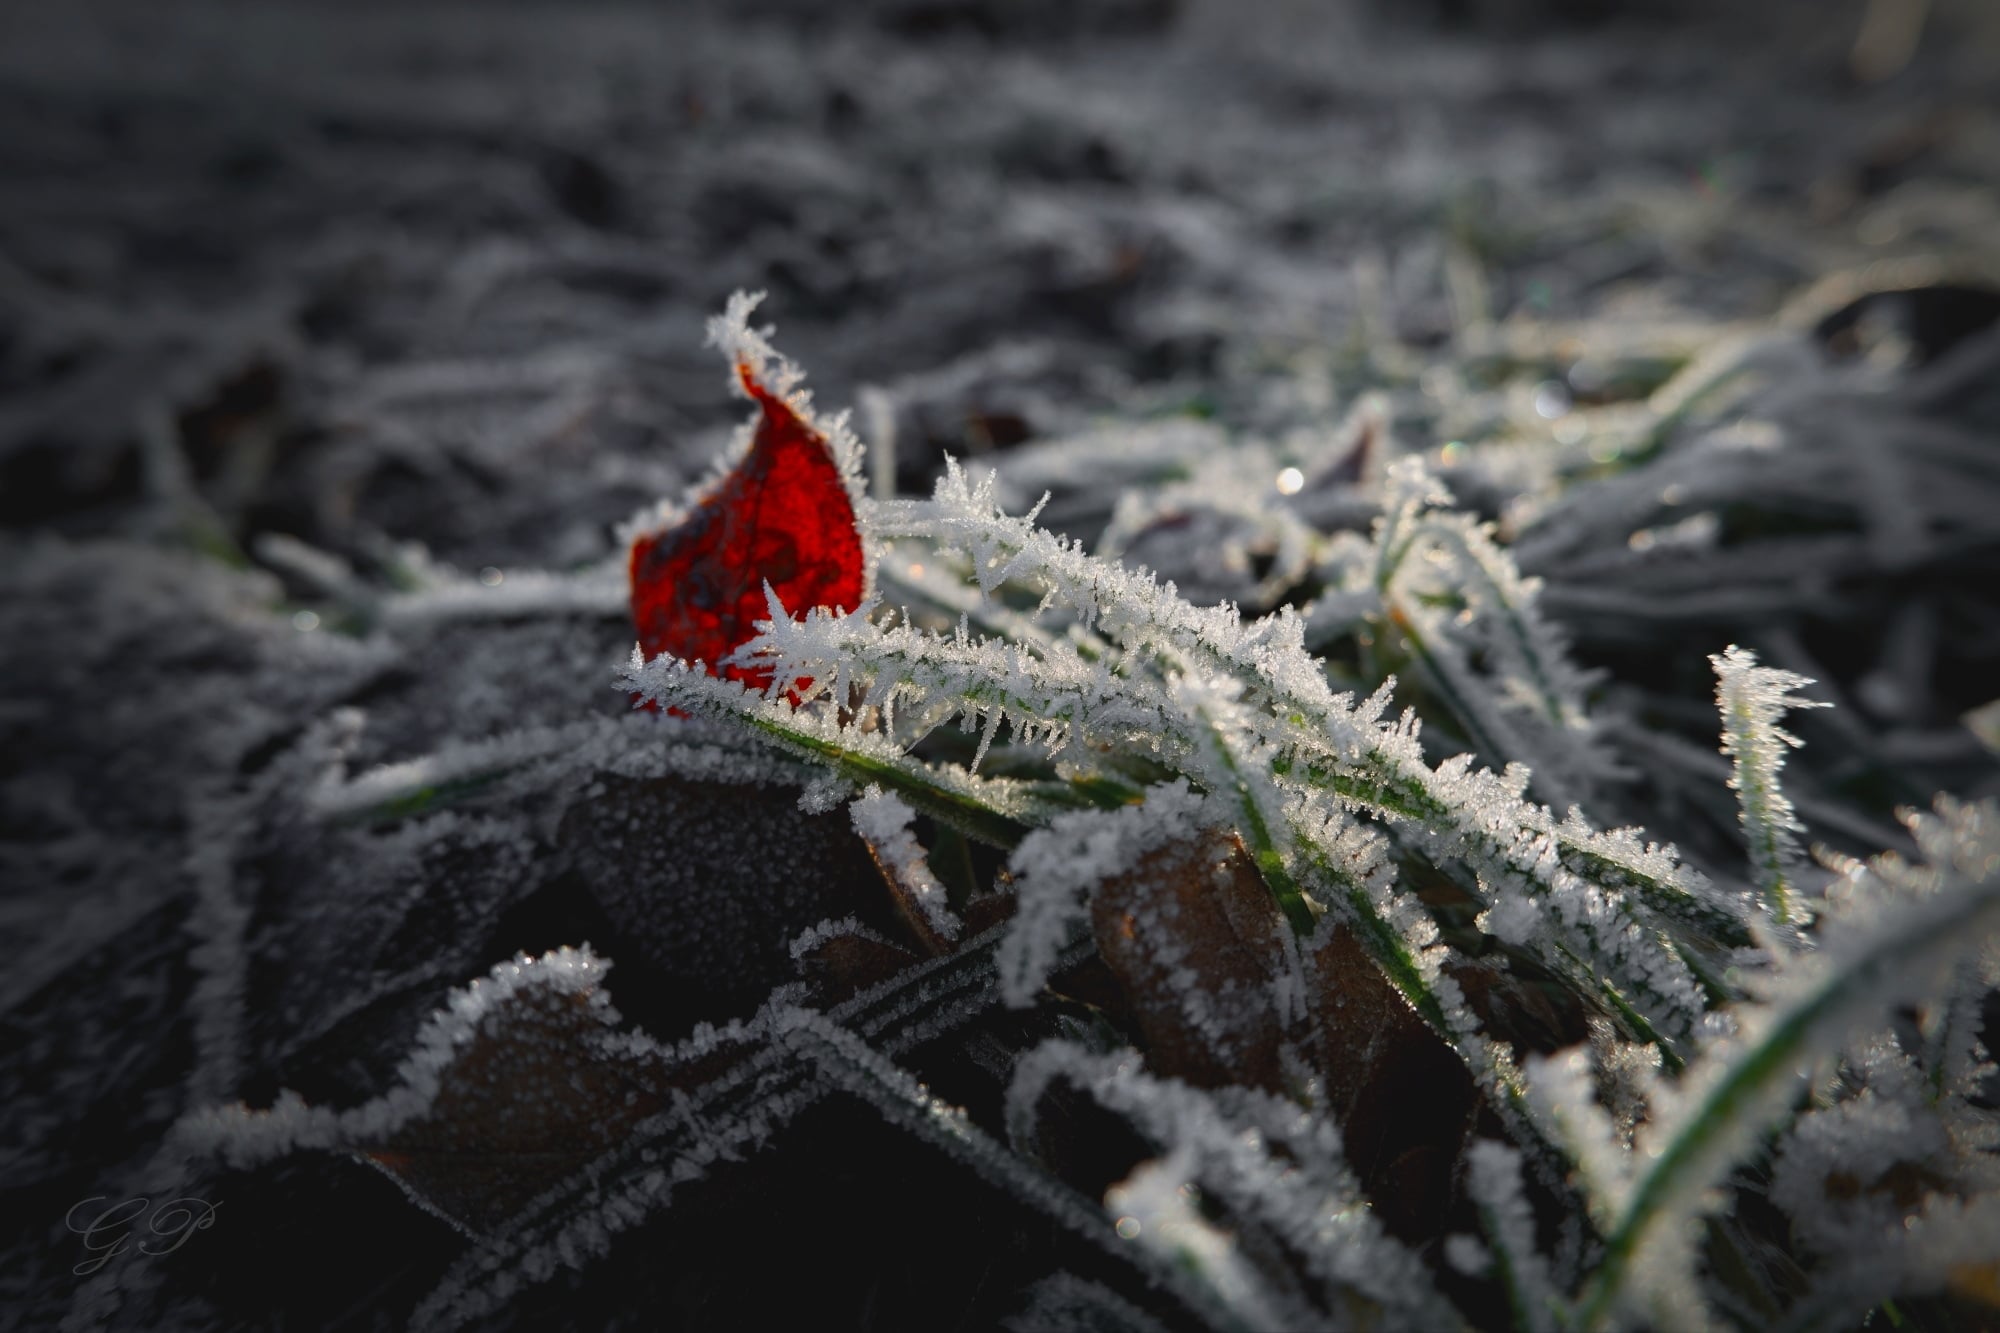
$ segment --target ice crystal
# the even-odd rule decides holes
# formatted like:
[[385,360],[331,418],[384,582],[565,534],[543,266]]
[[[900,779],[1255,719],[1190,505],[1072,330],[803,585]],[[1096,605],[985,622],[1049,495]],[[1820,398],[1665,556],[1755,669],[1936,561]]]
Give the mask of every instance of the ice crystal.
[[1086,895],[1094,886],[1131,866],[1147,851],[1202,824],[1207,800],[1182,781],[1151,790],[1141,804],[1115,810],[1078,812],[1057,816],[1048,827],[1028,835],[1014,851],[1010,862],[1015,880],[1016,912],[998,956],[1003,994],[1010,1005],[1020,1008],[1032,1003],[1060,952],[1087,913]]
[[872,786],[848,807],[857,833],[868,843],[879,862],[917,908],[925,927],[942,941],[949,942],[961,932],[961,924],[947,904],[945,888],[927,866],[923,850],[909,827],[915,813],[905,802]]
[[1813,682],[1797,673],[1758,666],[1754,654],[1733,645],[1722,655],[1710,658],[1718,677],[1717,702],[1724,719],[1723,750],[1735,763],[1729,787],[1738,793],[1742,823],[1748,837],[1755,881],[1775,919],[1783,924],[1799,917],[1794,878],[1803,859],[1795,835],[1804,828],[1778,783],[1786,747],[1802,743],[1777,723],[1786,709],[1828,706],[1822,702],[1798,698],[1790,692]]
[[[1100,1102],[1127,1115],[1145,1133],[1170,1151],[1165,1160],[1106,1197],[1109,1211],[1137,1214],[1142,1228],[1184,1225],[1194,1217],[1167,1204],[1165,1194],[1188,1182],[1213,1195],[1246,1223],[1261,1223],[1298,1251],[1330,1300],[1341,1291],[1355,1290],[1393,1313],[1398,1326],[1429,1327],[1446,1318],[1414,1257],[1386,1235],[1368,1210],[1343,1161],[1339,1137],[1330,1123],[1282,1100],[1241,1088],[1216,1095],[1142,1073],[1128,1057],[1094,1056],[1064,1043],[1050,1043],[1023,1058],[1008,1097],[1011,1133],[1017,1141],[1032,1137],[1032,1109],[1053,1079],[1077,1082]],[[1197,1264],[1226,1295],[1253,1295],[1256,1289],[1227,1245],[1211,1232],[1193,1231],[1183,1238]],[[1147,1186],[1170,1180],[1165,1192]],[[1164,1243],[1177,1243],[1170,1229]]]

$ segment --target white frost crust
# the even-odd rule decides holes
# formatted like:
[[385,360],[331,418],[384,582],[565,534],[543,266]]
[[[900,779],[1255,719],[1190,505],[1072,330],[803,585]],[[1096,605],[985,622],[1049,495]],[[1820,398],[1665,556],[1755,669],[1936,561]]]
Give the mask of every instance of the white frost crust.
[[[769,342],[773,328],[751,326],[750,317],[766,293],[736,291],[731,295],[722,314],[709,318],[706,343],[720,350],[729,361],[730,382],[739,396],[750,397],[738,379],[737,366],[747,367],[752,377],[788,406],[805,426],[824,437],[862,530],[864,546],[871,544],[865,516],[868,506],[863,464],[865,447],[850,427],[846,409],[825,417],[813,411],[811,391],[803,387],[804,372]],[[758,423],[754,416],[744,422],[707,477],[677,502],[665,501],[640,512],[618,527],[617,541],[621,549],[675,526],[689,511],[704,500],[749,451]],[[864,601],[873,596],[873,559],[872,554],[864,562]]]
[[1112,1186],[1105,1195],[1105,1209],[1116,1217],[1117,1234],[1170,1265],[1188,1269],[1199,1275],[1244,1328],[1311,1329],[1325,1324],[1315,1312],[1264,1278],[1241,1251],[1234,1236],[1206,1220],[1194,1206],[1195,1172],[1192,1151],[1180,1147],[1165,1157],[1140,1164],[1126,1179]]
[[571,615],[581,617],[615,617],[629,613],[630,591],[625,558],[621,558],[572,574],[528,569],[501,571],[496,581],[469,578],[453,571],[426,564],[422,570],[422,586],[383,597],[375,607],[385,627],[393,629],[424,625],[539,615]]
[[911,825],[916,812],[897,796],[872,785],[849,806],[853,826],[922,912],[926,923],[945,940],[956,940],[963,926],[949,908],[945,888],[929,868],[925,850],[916,839]]
[[1533,1212],[1523,1186],[1520,1152],[1497,1141],[1481,1140],[1471,1145],[1467,1153],[1467,1191],[1478,1209],[1490,1243],[1502,1267],[1518,1320],[1528,1333],[1552,1333],[1567,1303],[1557,1288],[1537,1244]]
[[[1529,932],[1533,950],[1568,975],[1585,959],[1669,1040],[1692,1031],[1706,1002],[1682,959],[1662,943],[1651,914],[1668,911],[1740,931],[1743,905],[1630,831],[1598,832],[1573,811],[1564,820],[1523,799],[1527,773],[1475,773],[1464,758],[1431,768],[1424,760],[1413,718],[1382,724],[1388,686],[1363,704],[1331,692],[1321,662],[1305,649],[1305,621],[1289,610],[1248,623],[1231,607],[1194,607],[1147,574],[1091,557],[1074,544],[999,512],[990,477],[974,481],[953,462],[930,501],[874,505],[873,525],[883,538],[924,538],[969,557],[978,587],[987,594],[1009,581],[1041,587],[1044,610],[1059,606],[1118,649],[1113,659],[1077,665],[1050,653],[1046,663],[1022,647],[899,637],[866,646],[857,625],[844,626],[839,650],[822,638],[812,647],[826,671],[843,662],[907,708],[923,700],[948,712],[972,709],[990,729],[1003,712],[1056,748],[1084,737],[1112,744],[1142,743],[1207,784],[1219,777],[1201,764],[1210,729],[1169,696],[1161,671],[1237,680],[1258,702],[1232,716],[1271,763],[1310,764],[1389,793],[1376,812],[1407,830],[1425,852],[1470,864],[1490,904],[1525,896],[1537,906],[1502,914],[1504,928]],[[805,658],[806,635],[786,630],[790,649]]]
[[[1098,1055],[1068,1041],[1047,1041],[1020,1060],[1006,1099],[1009,1136],[1018,1145],[1034,1141],[1036,1108],[1045,1091],[1059,1078],[1085,1091],[1106,1108],[1122,1114],[1166,1152],[1174,1189],[1187,1182],[1213,1194],[1234,1213],[1267,1226],[1300,1254],[1330,1303],[1337,1306],[1345,1292],[1358,1292],[1383,1306],[1389,1328],[1427,1329],[1455,1327],[1459,1322],[1434,1290],[1431,1275],[1420,1260],[1382,1229],[1345,1163],[1339,1133],[1331,1121],[1282,1098],[1240,1087],[1210,1092],[1144,1073],[1134,1052]],[[1143,1239],[1146,1220],[1132,1209],[1151,1197],[1107,1198],[1109,1208],[1138,1216]]]
[[809,706],[796,707],[783,697],[769,698],[733,680],[712,676],[700,665],[662,655],[647,661],[635,645],[633,656],[617,676],[616,687],[666,707],[675,707],[706,720],[746,722],[761,743],[790,757],[825,763],[834,752],[902,772],[917,786],[965,798],[977,806],[1026,822],[1045,822],[1048,808],[1037,799],[1030,784],[1003,778],[984,778],[956,765],[934,765],[914,758],[878,729],[843,724],[837,712]]
[[[1928,864],[1913,865],[1891,854],[1851,866],[1828,892],[1827,911],[1810,952],[1771,951],[1776,967],[1751,983],[1753,999],[1734,1006],[1732,1027],[1704,1042],[1678,1081],[1652,1087],[1652,1115],[1635,1136],[1634,1145],[1611,1189],[1598,1192],[1612,1231],[1627,1237],[1632,1256],[1627,1272],[1601,1285],[1629,1310],[1640,1308],[1662,1322],[1683,1323],[1705,1318],[1698,1291],[1686,1278],[1696,1259],[1697,1222],[1727,1198],[1718,1188],[1734,1165],[1761,1146],[1768,1128],[1782,1121],[1800,1086],[1825,1062],[1858,1050],[1861,1067],[1875,1069],[1874,1095],[1911,1097],[1914,1084],[1868,1053],[1885,1015],[1895,1005],[1957,995],[1984,969],[1964,966],[1987,955],[2000,937],[2000,802],[1967,805],[1940,797],[1936,816],[1910,816],[1908,823]],[[1902,1117],[1862,1107],[1807,1131],[1794,1150],[1810,1153],[1822,1135],[1846,1139],[1869,1126],[1916,1125],[1929,1114]],[[1551,1083],[1543,1096],[1603,1116],[1583,1091],[1564,1091]],[[1614,1156],[1600,1146],[1584,1145],[1592,1161]],[[1964,1104],[1964,1094],[1954,1087],[1942,1105]],[[1794,1181],[1783,1192],[1797,1203],[1802,1188]]]
[[450,741],[429,753],[376,766],[352,777],[337,763],[326,768],[307,794],[306,810],[318,819],[333,820],[390,808],[439,787],[524,773],[548,780],[563,774],[611,773],[627,777],[672,776],[731,785],[804,786],[813,774],[764,747],[749,745],[739,733],[690,720],[635,712],[624,717],[591,719],[555,726],[532,726],[476,741]]
[[1717,676],[1716,701],[1723,720],[1722,749],[1734,762],[1728,786],[1738,794],[1741,820],[1747,836],[1753,878],[1772,916],[1781,924],[1798,921],[1806,914],[1795,898],[1794,876],[1804,860],[1796,834],[1806,831],[1779,782],[1787,748],[1800,746],[1800,740],[1777,724],[1787,709],[1829,707],[1823,702],[1800,698],[1791,692],[1815,682],[1797,673],[1759,666],[1753,652],[1731,644],[1723,654],[1709,657]]
[[1185,780],[1150,788],[1143,803],[1108,811],[1082,811],[1057,816],[1048,827],[1032,833],[1016,848],[1009,861],[1019,902],[997,957],[1001,994],[1011,1008],[1031,1006],[1073,931],[1087,915],[1088,894],[1099,882],[1130,869],[1146,852],[1205,827],[1212,819],[1207,798],[1190,790]]
[[258,1112],[239,1105],[193,1112],[176,1125],[176,1137],[187,1151],[219,1153],[232,1167],[246,1168],[301,1149],[337,1149],[353,1145],[379,1144],[402,1127],[428,1113],[439,1094],[443,1078],[467,1045],[484,1032],[496,1031],[514,997],[533,989],[581,997],[608,1029],[619,1019],[600,986],[609,964],[588,950],[565,947],[534,958],[524,954],[494,967],[488,976],[450,993],[445,1004],[422,1026],[412,1052],[398,1066],[396,1085],[383,1095],[347,1111],[307,1105],[295,1092],[284,1091],[270,1110]]

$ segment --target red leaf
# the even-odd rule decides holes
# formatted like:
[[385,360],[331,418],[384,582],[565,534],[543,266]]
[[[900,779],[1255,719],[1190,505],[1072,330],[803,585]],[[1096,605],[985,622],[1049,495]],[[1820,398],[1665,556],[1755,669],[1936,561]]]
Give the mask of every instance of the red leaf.
[[[763,586],[768,582],[788,612],[798,616],[815,607],[852,612],[866,597],[866,566],[849,483],[830,437],[804,413],[804,397],[787,393],[796,375],[782,359],[767,383],[768,344],[743,322],[756,299],[738,296],[710,334],[733,358],[739,383],[759,409],[749,447],[735,466],[701,492],[670,526],[637,537],[630,552],[631,604],[640,645],[648,659],[663,654],[702,662],[716,675],[719,662],[755,635],[754,622],[770,617]],[[729,663],[719,673],[761,689],[770,684],[770,669]]]

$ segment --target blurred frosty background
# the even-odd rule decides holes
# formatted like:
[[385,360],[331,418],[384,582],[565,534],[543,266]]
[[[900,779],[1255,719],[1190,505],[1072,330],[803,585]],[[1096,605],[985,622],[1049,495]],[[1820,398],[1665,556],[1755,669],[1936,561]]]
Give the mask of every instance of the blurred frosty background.
[[[977,452],[1062,428],[1140,389],[1249,382],[1299,348],[1389,336],[1432,345],[1478,314],[1580,315],[1645,302],[1654,320],[1765,314],[1803,282],[1850,264],[1954,242],[1990,218],[2000,20],[1976,0],[1882,0],[1927,28],[1909,65],[1873,83],[1855,75],[1863,3],[1658,5],[1629,18],[1607,0],[1386,5],[895,0],[835,7],[767,0],[731,5],[15,5],[0,22],[0,172],[0,506],[11,525],[89,534],[131,523],[143,475],[140,421],[165,414],[207,499],[236,539],[281,530],[341,549],[374,529],[471,563],[576,562],[602,549],[605,522],[664,492],[712,443],[726,386],[699,348],[701,321],[735,287],[770,289],[766,310],[833,404],[868,382],[889,388],[912,483],[940,448]],[[1296,406],[1258,386],[1245,410],[1273,418]],[[1463,305],[1469,260],[1483,311]]]

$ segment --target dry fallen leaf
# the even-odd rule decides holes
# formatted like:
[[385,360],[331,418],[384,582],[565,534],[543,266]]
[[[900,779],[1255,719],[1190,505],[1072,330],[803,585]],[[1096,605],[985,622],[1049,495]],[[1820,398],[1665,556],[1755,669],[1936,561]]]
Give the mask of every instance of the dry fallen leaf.
[[1459,1059],[1394,990],[1348,931],[1324,924],[1311,961],[1318,988],[1311,996],[1312,1033],[1287,1034],[1272,996],[1282,963],[1284,922],[1248,853],[1235,836],[1210,831],[1161,847],[1097,888],[1091,918],[1100,956],[1119,983],[1153,1070],[1207,1088],[1240,1083],[1283,1091],[1286,1081],[1282,1053],[1289,1035],[1323,1080],[1325,1106],[1341,1129],[1350,1164],[1392,1232],[1411,1238],[1440,1235],[1455,1193],[1459,1159],[1477,1111],[1476,1089]]
[[1103,882],[1092,897],[1091,920],[1099,954],[1120,983],[1141,1033],[1149,1065],[1156,1071],[1204,1087],[1249,1084],[1277,1091],[1282,1086],[1281,1027],[1268,985],[1284,927],[1254,865],[1233,835],[1206,831],[1155,849],[1126,871]]
[[637,1122],[661,1108],[668,1074],[664,1067],[610,1040],[618,1020],[601,991],[528,986],[495,1001],[440,1074],[436,1097],[424,1112],[389,1132],[379,1143],[350,1143],[349,1148],[393,1177],[420,1203],[471,1231],[488,1231],[517,1214],[523,1206],[620,1142]]

